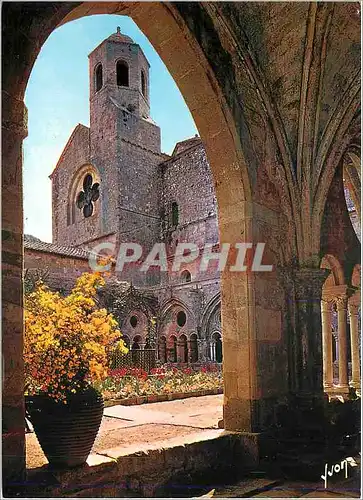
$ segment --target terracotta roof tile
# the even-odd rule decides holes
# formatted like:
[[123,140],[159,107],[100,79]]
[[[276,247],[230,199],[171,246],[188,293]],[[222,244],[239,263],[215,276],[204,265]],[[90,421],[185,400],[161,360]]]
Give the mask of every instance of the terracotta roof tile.
[[89,256],[89,250],[68,246],[64,246],[52,243],[46,242],[41,241],[41,240],[30,235],[24,235],[24,248],[26,249],[56,254],[60,255],[88,260]]

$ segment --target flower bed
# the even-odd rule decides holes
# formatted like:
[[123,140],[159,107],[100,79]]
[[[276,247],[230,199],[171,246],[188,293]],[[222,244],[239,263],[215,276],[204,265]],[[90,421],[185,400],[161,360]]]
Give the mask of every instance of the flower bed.
[[[187,397],[190,395],[198,395],[217,394],[222,392],[223,383],[222,374],[218,367],[211,365],[205,365],[197,370],[189,367],[180,369],[166,365],[162,367],[153,369],[150,374],[141,369],[135,368],[127,368],[111,370],[108,377],[101,382],[97,382],[96,387],[103,395],[105,401],[117,400],[118,404],[140,404],[146,402],[152,402]],[[125,401],[131,399],[130,403]]]

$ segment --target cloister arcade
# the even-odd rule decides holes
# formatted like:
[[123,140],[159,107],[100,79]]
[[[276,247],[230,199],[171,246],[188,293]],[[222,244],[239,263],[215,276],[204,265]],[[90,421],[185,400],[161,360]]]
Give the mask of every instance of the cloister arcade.
[[359,283],[356,278],[360,276],[360,265],[355,265],[349,285],[346,283],[342,266],[334,256],[326,255],[322,261],[322,267],[331,271],[324,284],[321,304],[322,320],[323,375],[324,390],[330,397],[339,396],[346,397],[349,393],[349,388],[352,387],[360,392],[360,306],[361,300]]

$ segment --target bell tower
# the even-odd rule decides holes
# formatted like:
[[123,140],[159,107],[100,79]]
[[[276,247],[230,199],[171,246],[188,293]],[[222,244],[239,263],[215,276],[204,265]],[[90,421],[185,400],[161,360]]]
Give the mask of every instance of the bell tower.
[[150,111],[149,94],[149,64],[141,48],[129,36],[122,34],[118,26],[117,32],[111,35],[95,48],[89,56],[90,70],[91,119],[93,109],[97,112],[98,105],[103,103],[105,94],[113,100],[116,105],[126,109],[137,116],[145,119],[149,118]]
[[[161,194],[160,163],[166,159],[160,148],[160,129],[150,117],[149,84],[149,64],[140,46],[117,28],[116,32],[100,43],[89,55],[90,117],[90,128],[78,124],[73,132],[52,174],[53,232],[54,241],[64,244],[93,248],[97,244],[105,241],[115,243],[116,249],[121,243],[132,242],[140,244],[146,255],[160,237],[160,198]],[[121,276],[135,283],[145,284],[149,278],[142,273],[133,274],[131,269],[131,276]]]
[[94,148],[104,150],[105,143],[112,137],[126,140],[160,154],[160,130],[150,117],[149,72],[150,66],[140,46],[133,41],[129,36],[122,34],[118,26],[117,32],[111,35],[98,45],[89,55],[90,107],[91,153]]
[[[99,44],[89,55],[90,99],[90,162],[100,172],[100,191],[101,219],[104,230],[114,234],[116,243],[133,242],[140,244],[146,253],[158,239],[160,230],[159,219],[160,182],[159,165],[165,158],[161,153],[160,129],[150,117],[149,70],[150,66],[140,46],[133,41],[129,36],[122,34],[119,27],[116,32]],[[137,283],[136,277],[132,276],[132,282]]]

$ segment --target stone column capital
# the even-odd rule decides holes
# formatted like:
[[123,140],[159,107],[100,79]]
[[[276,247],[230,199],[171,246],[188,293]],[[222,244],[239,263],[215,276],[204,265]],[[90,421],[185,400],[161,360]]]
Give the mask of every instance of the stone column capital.
[[324,287],[324,291],[323,296],[328,297],[334,298],[340,296],[345,296],[349,298],[350,297],[356,292],[356,289],[347,285],[333,285],[335,286]]
[[322,288],[326,279],[330,272],[328,269],[312,268],[303,268],[294,270],[295,293],[297,299],[321,299],[322,295]]
[[335,298],[335,302],[337,310],[338,311],[342,311],[347,309],[348,299],[349,298],[345,295],[340,295]]
[[359,304],[358,304],[354,302],[348,301],[348,313],[350,317],[354,316],[358,316]]
[[323,298],[321,301],[321,308],[322,312],[330,312],[331,310],[332,300],[330,298],[328,299],[324,297]]

